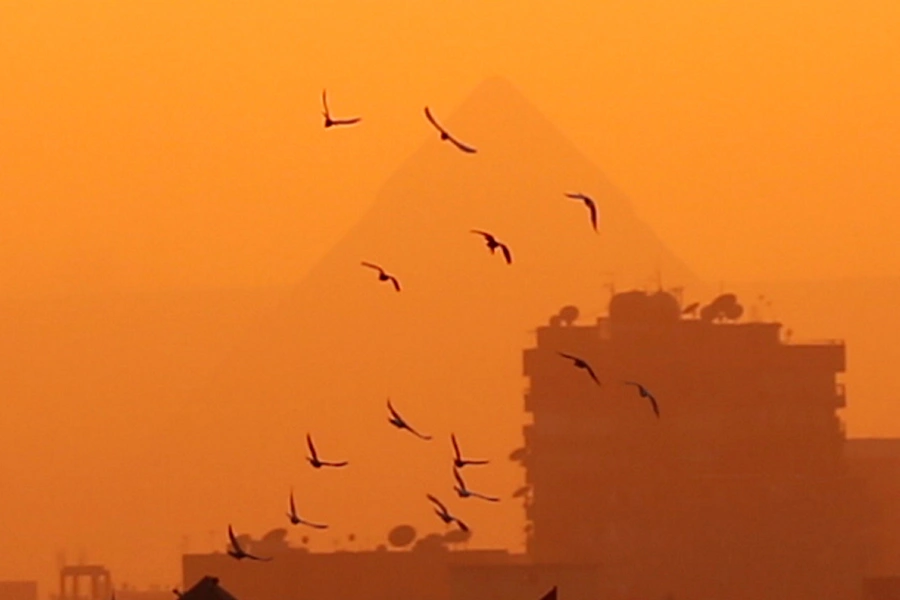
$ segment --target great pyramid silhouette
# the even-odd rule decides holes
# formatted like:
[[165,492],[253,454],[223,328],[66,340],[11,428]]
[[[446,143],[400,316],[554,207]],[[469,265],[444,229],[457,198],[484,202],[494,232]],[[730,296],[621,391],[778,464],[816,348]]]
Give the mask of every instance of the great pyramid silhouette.
[[[429,108],[450,132],[478,149],[477,155],[465,154],[443,141],[421,114],[424,143],[386,183],[372,208],[299,284],[289,297],[236,347],[213,382],[207,401],[216,411],[203,419],[210,426],[217,418],[225,429],[248,423],[268,428],[275,438],[268,447],[289,444],[294,460],[302,448],[302,428],[314,425],[343,430],[348,440],[380,430],[395,435],[385,421],[387,396],[412,425],[444,442],[453,428],[499,461],[521,442],[522,402],[521,351],[534,342],[529,332],[568,304],[579,305],[586,321],[605,312],[610,274],[623,290],[652,280],[658,267],[669,285],[700,285],[694,274],[665,248],[649,228],[636,217],[627,198],[506,80],[494,77],[480,84],[454,113],[434,104]],[[514,264],[507,266],[499,253],[493,256],[471,229],[489,230],[512,249]],[[587,208],[563,194],[579,190],[595,198],[599,209],[599,233],[591,228]],[[399,279],[404,289],[399,294],[359,262],[376,262]]]
[[[633,213],[629,200],[505,79],[497,77],[482,82],[457,110],[442,120],[440,106],[430,108],[451,132],[480,150],[476,155],[464,154],[441,140],[422,115],[423,134],[429,138],[386,183],[371,210],[314,268],[264,329],[252,333],[223,371],[226,390],[236,394],[262,390],[277,405],[279,396],[296,398],[301,389],[314,390],[312,370],[323,378],[320,384],[336,393],[334,376],[358,395],[375,391],[364,372],[381,376],[381,390],[398,390],[399,378],[435,384],[448,378],[464,382],[466,364],[488,376],[500,356],[477,356],[489,347],[516,359],[529,329],[544,321],[562,305],[574,303],[592,316],[605,310],[607,282],[615,279],[624,288],[651,281],[658,267],[668,281],[682,285],[698,284],[697,279]],[[489,230],[511,246],[515,263],[507,268],[499,255],[491,256],[480,238],[468,232],[471,228]],[[594,197],[599,207],[599,234],[592,231],[585,206],[564,196],[567,191],[582,191]],[[404,288],[398,295],[358,263],[363,260],[379,263],[399,278]],[[426,360],[437,372],[419,363],[425,349],[440,350],[441,360]],[[234,384],[243,378],[250,386],[242,392]],[[351,368],[358,376],[339,376]]]

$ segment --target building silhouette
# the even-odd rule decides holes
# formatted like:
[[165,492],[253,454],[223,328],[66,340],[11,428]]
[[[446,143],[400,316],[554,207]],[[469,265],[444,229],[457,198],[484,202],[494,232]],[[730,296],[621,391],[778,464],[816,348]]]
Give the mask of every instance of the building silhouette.
[[[526,551],[537,563],[579,558],[600,564],[601,598],[664,597],[707,599],[843,599],[860,597],[866,556],[865,505],[860,482],[844,462],[845,430],[836,412],[846,404],[844,390],[838,379],[846,364],[843,342],[784,343],[778,323],[736,322],[744,311],[733,295],[725,294],[699,310],[699,318],[685,318],[678,299],[666,292],[631,291],[612,296],[608,316],[590,324],[577,324],[577,308],[567,307],[537,331],[537,345],[524,353],[524,373],[530,380],[524,404],[534,421],[524,428],[525,446],[511,456],[526,468],[526,513],[531,526]],[[558,352],[579,356],[593,365],[602,385],[598,385]],[[657,419],[648,400],[623,381],[639,381],[658,398],[661,416]]]
[[[183,555],[183,585],[190,586],[213,574],[242,600],[310,600],[326,597],[374,600],[414,597],[420,600],[515,600],[540,597],[557,584],[565,600],[621,599],[734,600],[900,600],[900,440],[848,440],[838,411],[847,404],[841,376],[845,368],[845,345],[836,339],[805,343],[791,339],[779,323],[742,320],[744,309],[732,293],[684,306],[674,293],[631,291],[612,295],[607,316],[581,324],[577,307],[565,306],[536,332],[536,346],[523,350],[524,375],[530,380],[523,401],[532,422],[524,427],[524,444],[508,457],[525,468],[526,484],[514,494],[523,501],[527,522],[526,554],[512,554],[502,550],[453,550],[455,531],[418,538],[410,526],[397,526],[387,537],[388,544],[366,551],[313,552],[286,544],[284,528],[271,531],[259,540],[241,536],[251,552],[275,558],[270,562],[236,561],[223,552]],[[582,357],[595,369],[600,385],[560,353]],[[658,418],[649,402],[627,381],[640,382],[658,399]]]
[[0,600],[38,600],[37,581],[0,581]]

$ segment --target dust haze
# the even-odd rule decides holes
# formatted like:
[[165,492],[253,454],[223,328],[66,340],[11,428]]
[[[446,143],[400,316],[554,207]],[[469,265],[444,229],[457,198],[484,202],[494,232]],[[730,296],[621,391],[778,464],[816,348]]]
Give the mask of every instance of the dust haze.
[[[58,594],[62,566],[101,579],[72,598],[158,600],[178,593],[257,600],[279,597],[432,595],[436,600],[491,594],[539,599],[553,587],[566,597],[894,597],[900,562],[896,505],[899,458],[896,364],[900,267],[895,240],[900,8],[888,2],[726,8],[693,1],[674,6],[576,2],[526,8],[513,3],[291,3],[268,0],[252,7],[166,1],[144,6],[17,1],[0,7],[0,54],[8,68],[0,79],[0,306],[4,315],[0,339],[5,532],[0,600],[33,600]],[[490,461],[458,469],[468,487],[500,501],[458,496],[451,433],[466,456]],[[229,523],[250,551],[274,558],[258,565],[227,556]],[[422,112],[425,105],[453,137],[477,150],[470,154],[444,140]],[[347,461],[347,466],[316,468],[306,460],[308,432],[323,460]],[[512,252],[508,263],[471,230],[489,231]],[[387,399],[403,418],[429,441],[390,425]],[[431,493],[472,531],[437,518]],[[646,398],[622,380],[638,380],[659,400],[658,419]],[[322,89],[332,117],[361,120],[323,128]],[[732,293],[741,310],[701,312]],[[585,193],[597,204],[596,232],[584,203],[566,193]],[[360,262],[379,264],[400,283],[400,292]],[[586,359],[602,386],[558,352]],[[328,529],[288,521],[291,491],[299,516]],[[378,573],[417,571],[403,585]]]

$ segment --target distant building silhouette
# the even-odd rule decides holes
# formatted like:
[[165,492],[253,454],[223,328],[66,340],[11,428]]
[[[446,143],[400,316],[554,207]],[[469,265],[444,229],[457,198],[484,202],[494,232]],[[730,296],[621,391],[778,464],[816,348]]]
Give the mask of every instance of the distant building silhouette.
[[[515,555],[501,550],[452,550],[452,535],[431,534],[418,539],[414,528],[403,524],[389,531],[386,545],[367,551],[316,553],[287,545],[283,528],[257,539],[241,535],[248,547],[275,557],[271,563],[239,563],[223,553],[183,556],[183,584],[189,587],[213,573],[243,600],[317,600],[324,597],[351,600],[518,600],[539,598],[557,585],[564,600],[624,599],[739,600],[900,600],[900,451],[900,440],[848,440],[837,411],[846,405],[845,391],[837,376],[846,368],[843,342],[788,343],[779,323],[741,321],[745,311],[733,293],[683,307],[673,294],[661,292],[631,291],[612,295],[607,316],[589,324],[579,323],[579,308],[568,304],[536,331],[537,347],[524,350],[524,372],[530,379],[524,406],[534,419],[524,430],[525,445],[508,456],[526,468],[526,483],[513,494],[526,505],[526,554]],[[580,356],[592,365],[602,385],[598,385],[558,352]],[[659,419],[648,401],[624,381],[640,382],[659,400]]]
[[187,586],[203,580],[207,573],[214,573],[225,586],[243,600],[320,600],[324,598],[339,598],[343,600],[396,600],[401,597],[423,600],[538,600],[553,586],[558,585],[565,600],[597,600],[597,566],[568,560],[562,563],[535,565],[527,556],[511,554],[504,550],[451,550],[459,530],[453,529],[442,535],[433,533],[413,541],[415,533],[410,526],[398,526],[389,531],[388,538],[394,550],[382,545],[373,550],[356,551],[312,552],[303,547],[286,549],[271,562],[250,564],[236,561],[225,553],[182,556],[183,584]]
[[849,470],[863,480],[869,502],[866,532],[871,544],[868,549],[866,574],[873,578],[873,582],[867,588],[867,594],[875,594],[882,598],[893,585],[894,600],[900,600],[900,438],[857,438],[848,440],[845,452]]
[[[861,597],[865,553],[864,508],[860,484],[849,474],[843,459],[844,427],[835,411],[845,405],[844,390],[835,380],[846,364],[844,343],[783,344],[778,323],[736,322],[744,311],[733,295],[724,294],[700,309],[700,319],[684,318],[680,304],[670,293],[631,291],[612,296],[608,317],[583,325],[567,323],[561,314],[537,330],[537,346],[524,352],[524,374],[531,379],[524,406],[534,419],[524,430],[525,446],[515,457],[526,469],[526,511],[531,527],[526,550],[536,562],[596,561],[601,567],[602,598],[661,598],[670,593],[679,598],[704,599],[835,600]],[[598,387],[557,353],[572,353],[590,362],[603,385]],[[650,405],[625,379],[640,382],[658,398],[661,415],[657,420]]]
[[37,600],[38,593],[36,581],[0,581],[0,600]]
[[[101,565],[69,565],[62,566],[59,572],[59,593],[58,600],[110,600],[113,588],[109,570]],[[86,589],[81,585],[86,579],[89,587]]]

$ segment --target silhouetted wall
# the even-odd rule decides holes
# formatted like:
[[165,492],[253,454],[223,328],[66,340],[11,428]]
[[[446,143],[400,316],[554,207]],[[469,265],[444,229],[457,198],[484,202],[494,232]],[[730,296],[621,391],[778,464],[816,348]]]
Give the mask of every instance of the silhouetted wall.
[[848,465],[852,473],[863,480],[868,504],[866,533],[871,542],[867,559],[866,574],[874,578],[879,578],[873,585],[877,586],[884,583],[881,578],[889,576],[900,576],[900,439],[882,438],[848,439],[846,452]]
[[2,581],[0,584],[0,600],[37,600],[37,581]]
[[514,555],[498,550],[469,550],[451,551],[430,542],[409,550],[340,551],[325,553],[312,553],[302,548],[293,548],[278,554],[271,562],[237,561],[226,554],[188,555],[183,556],[184,587],[189,588],[210,574],[215,574],[221,584],[240,600],[321,600],[327,598],[346,600],[396,600],[401,597],[422,600],[518,600],[539,598],[556,584],[564,600],[595,600],[598,596],[599,566],[576,562],[534,565],[526,555]]

